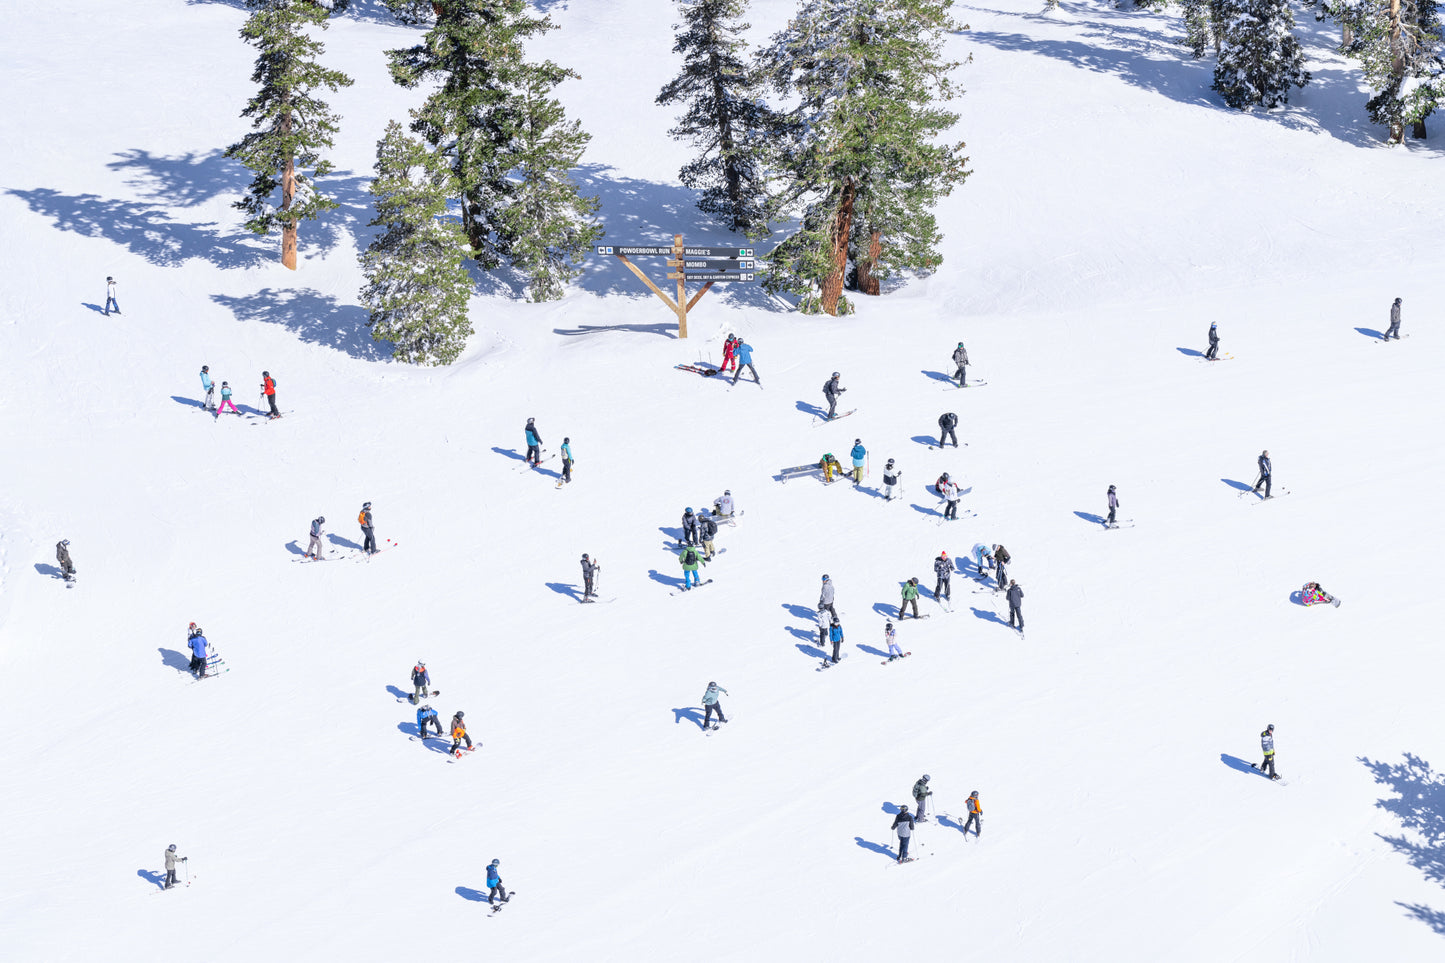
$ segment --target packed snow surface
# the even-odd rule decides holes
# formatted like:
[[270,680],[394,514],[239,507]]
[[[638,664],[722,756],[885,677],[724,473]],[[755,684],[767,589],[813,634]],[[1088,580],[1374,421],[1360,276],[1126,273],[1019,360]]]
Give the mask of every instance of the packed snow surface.
[[[0,955],[9,961],[498,959],[878,960],[915,954],[984,960],[1436,960],[1445,934],[1438,606],[1441,472],[1441,134],[1391,150],[1365,118],[1359,70],[1333,53],[1334,29],[1299,17],[1315,80],[1278,112],[1233,113],[1208,91],[1212,61],[1189,61],[1177,17],[1076,2],[1045,18],[1026,0],[956,8],[972,29],[948,40],[967,94],[956,104],[974,175],[941,206],[945,264],[838,319],[802,317],[754,287],[714,288],[679,342],[666,309],[614,260],[597,258],[563,301],[529,305],[507,271],[480,278],[470,350],[448,370],[402,367],[366,332],[356,255],[372,238],[367,190],[376,139],[424,95],[390,84],[382,52],[412,40],[376,0],[360,0],[326,32],[327,61],[358,81],[330,99],[341,115],[335,214],[303,227],[300,271],[278,265],[279,240],[252,238],[231,206],[250,176],[217,152],[241,136],[253,53],[236,35],[246,11],[238,2],[84,1],[11,10],[0,65],[8,132],[0,154],[0,427],[0,669],[8,683],[0,748]],[[658,0],[541,3],[562,28],[532,48],[580,72],[560,96],[594,138],[577,175],[602,202],[609,243],[740,243],[697,212],[675,175],[689,155],[652,99],[674,71],[671,6]],[[1022,639],[996,597],[955,574],[950,615],[928,596],[939,551],[962,559],[976,542],[1006,544],[1025,595]],[[721,532],[703,590],[676,596],[678,518],[727,489],[747,514]],[[482,749],[451,763],[442,742],[415,743],[408,670],[421,657],[431,670],[443,723],[462,708]],[[924,772],[946,818],[920,827],[914,864],[893,864],[892,815]],[[283,420],[202,413],[202,363],[253,413],[262,370],[276,377]],[[752,343],[763,390],[672,368],[719,352],[729,331]],[[846,453],[858,437],[870,451],[864,485],[775,480],[778,469]],[[849,660],[821,674],[813,613],[824,572],[836,583]],[[534,473],[521,466],[524,419],[535,416],[549,452],[571,437],[577,479],[557,490],[555,459]],[[907,661],[882,666],[882,624],[915,574],[928,620],[899,625]],[[187,623],[202,625],[231,671],[193,686],[184,672]],[[942,525],[930,484],[944,470],[963,480],[968,517]],[[823,380],[840,370],[852,418],[815,425]],[[1282,787],[1250,771],[1265,724],[1275,723]],[[963,339],[985,387],[948,391],[949,353]],[[495,857],[517,901],[490,919],[484,868]],[[356,513],[367,500],[387,552],[360,562]],[[792,4],[768,0],[750,10],[755,44],[784,24]],[[705,738],[697,702],[713,679],[731,722]],[[163,848],[189,856],[190,888],[160,893]],[[579,605],[581,552],[600,559],[602,605]],[[332,561],[298,565],[315,516],[325,515]],[[943,411],[959,413],[959,451],[927,448]],[[1243,495],[1268,448],[1280,498]],[[1290,597],[1310,579],[1344,601],[1305,609]],[[55,579],[54,543],[69,537],[79,581]],[[1136,527],[1102,530],[1109,483]],[[980,790],[984,834],[961,836],[965,797]],[[878,497],[886,458],[904,469],[902,501]],[[1408,340],[1379,343],[1397,295]],[[1229,360],[1198,360],[1213,321]],[[109,274],[123,314],[101,313]]]

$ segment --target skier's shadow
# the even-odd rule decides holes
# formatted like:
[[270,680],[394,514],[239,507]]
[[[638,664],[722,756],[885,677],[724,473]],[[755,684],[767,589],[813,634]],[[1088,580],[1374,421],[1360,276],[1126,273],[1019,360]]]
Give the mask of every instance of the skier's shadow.
[[909,440],[922,445],[932,447],[937,443],[937,436],[931,435],[915,435]]
[[787,631],[796,638],[804,640],[811,640],[816,637],[816,631],[803,629],[796,626],[787,626]]
[[1073,514],[1081,519],[1096,525],[1103,525],[1105,522],[1105,517],[1094,514],[1080,511],[1074,511]]
[[1301,590],[1293,590],[1289,596],[1289,601],[1293,604],[1305,607],[1305,604],[1303,598],[1303,594]]
[[685,580],[681,577],[673,577],[662,574],[655,569],[650,569],[648,573],[649,578],[663,585],[674,588],[682,586]]
[[137,875],[148,882],[153,884],[159,889],[164,889],[165,874],[163,873],[146,869],[141,869],[137,871]]
[[393,685],[386,685],[386,691],[396,698],[404,700],[409,698],[412,693],[407,692]]
[[948,828],[956,829],[962,831],[964,825],[946,814],[935,814],[935,819],[938,825]]
[[362,545],[332,533],[327,533],[327,539],[332,544],[341,547],[361,551]]
[[1219,479],[1228,486],[1239,491],[1252,491],[1254,487],[1249,484],[1237,480],[1226,478]]
[[34,567],[38,573],[54,578],[58,578],[62,576],[61,570],[55,566],[43,563],[37,563]]
[[887,653],[883,651],[865,644],[860,644],[856,646],[865,653],[884,658],[888,658]]
[[514,449],[505,449],[494,446],[491,450],[496,453],[517,461],[526,461],[526,455],[519,453]]
[[991,610],[986,610],[971,606],[970,609],[975,616],[980,619],[1007,627],[1012,627],[995,612]]
[[177,403],[190,407],[197,408],[204,408],[204,403],[195,399],[172,395],[171,399]]
[[922,370],[920,373],[933,380],[945,383],[953,383],[952,377],[945,373],[936,371]]
[[92,310],[103,315],[105,314],[105,310],[102,306],[86,302],[81,302],[82,306]]
[[897,859],[897,854],[891,847],[866,840],[859,836],[855,836],[855,841],[856,845],[866,850],[890,857],[892,859]]
[[[671,528],[663,526],[659,526],[658,530],[674,543],[683,541],[684,537],[684,532],[680,527],[676,528]],[[674,544],[673,547],[679,552],[682,546]]]
[[459,886],[455,888],[455,892],[464,899],[475,902],[487,902],[487,894],[466,886]]
[[1221,753],[1220,758],[1221,762],[1230,768],[1240,772],[1256,776],[1261,776],[1260,771],[1244,760],[1225,753]]
[[820,659],[830,657],[831,653],[826,652],[814,645],[807,645],[799,643],[795,647],[805,655],[812,659]]
[[1363,327],[1356,327],[1353,329],[1364,336],[1377,340],[1384,340],[1384,333],[1374,329]]
[[879,602],[872,605],[872,611],[880,616],[891,620],[899,618],[897,614],[899,606],[897,603],[887,602]]
[[701,729],[703,726],[703,711],[695,707],[674,708],[671,710],[674,714],[674,723],[678,724],[684,721],[695,723]]
[[942,517],[943,513],[940,509],[927,507],[914,503],[909,506],[914,510],[929,517]]
[[301,547],[298,540],[294,539],[285,545],[288,551],[294,555],[301,556],[305,556],[306,552]]
[[1191,357],[1203,357],[1204,353],[1196,349],[1181,347],[1177,347],[1176,350],[1185,355]]
[[548,582],[545,583],[548,588],[557,593],[568,597],[572,599],[580,601],[581,597],[575,585],[568,583]]
[[188,657],[179,651],[169,649],[162,647],[158,647],[158,651],[162,658],[164,665],[179,671],[188,671],[190,667],[190,661]]
[[826,409],[816,405],[800,400],[795,403],[796,409],[801,412],[818,418],[822,418],[826,416]]
[[881,808],[884,813],[890,815],[896,815],[901,811],[901,807],[886,800],[882,805]]

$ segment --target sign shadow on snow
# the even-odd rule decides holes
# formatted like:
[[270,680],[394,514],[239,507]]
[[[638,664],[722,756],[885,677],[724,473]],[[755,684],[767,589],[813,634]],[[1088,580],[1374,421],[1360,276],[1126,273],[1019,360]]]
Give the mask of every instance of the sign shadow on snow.
[[1253,486],[1247,483],[1232,479],[1226,478],[1220,478],[1221,482],[1239,491],[1254,491]]
[[475,902],[487,902],[487,894],[466,886],[459,886],[455,888],[455,892],[464,899]]
[[161,656],[164,665],[178,671],[188,671],[190,667],[190,658],[181,652],[158,646],[158,651]]
[[550,582],[546,582],[545,586],[557,593],[575,600],[580,600],[581,597],[575,585],[570,583]]
[[1353,329],[1364,336],[1377,340],[1384,340],[1384,333],[1375,329],[1364,327],[1356,327]]
[[159,889],[164,889],[165,873],[146,869],[138,869],[137,875],[148,882],[154,885]]
[[678,341],[676,320],[668,322],[650,323],[585,324],[572,328],[554,328],[552,333],[564,336],[572,337],[620,331],[660,335]]
[[[1445,778],[1420,757],[1405,752],[1403,763],[1392,764],[1359,756],[1359,761],[1370,770],[1377,783],[1387,787],[1392,796],[1376,801],[1375,806],[1391,814],[1399,821],[1403,834],[1396,836],[1377,835],[1435,883],[1445,885]],[[1431,927],[1437,935],[1445,936],[1445,911],[1419,904],[1395,902],[1411,916]]]

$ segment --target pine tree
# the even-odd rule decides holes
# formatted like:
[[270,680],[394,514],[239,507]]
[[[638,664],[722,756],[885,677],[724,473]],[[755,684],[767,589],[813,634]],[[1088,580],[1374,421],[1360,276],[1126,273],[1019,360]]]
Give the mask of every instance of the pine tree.
[[1220,51],[1223,29],[1222,12],[1221,8],[1225,0],[1182,0],[1181,4],[1185,33],[1182,43],[1190,49],[1192,55],[1196,60],[1204,57],[1208,46],[1213,45],[1217,55]]
[[315,94],[351,85],[352,80],[343,73],[321,67],[316,60],[325,48],[306,33],[307,26],[325,27],[328,11],[311,0],[246,0],[253,12],[241,30],[241,37],[260,51],[252,78],[260,87],[240,116],[253,118],[253,131],[228,149],[225,155],[237,160],[256,174],[244,197],[233,206],[248,214],[247,229],[262,235],[279,226],[282,234],[282,263],[293,271],[297,265],[298,224],[338,205],[317,191],[312,179],[326,176],[333,168],[320,152],[332,146],[339,119]]
[[679,171],[682,184],[701,193],[697,207],[705,213],[717,216],[731,231],[761,236],[768,231],[763,219],[766,196],[766,174],[762,166],[761,139],[778,126],[778,117],[759,95],[762,81],[742,58],[747,43],[739,36],[751,26],[741,21],[746,9],[746,0],[679,0],[685,27],[677,36],[672,52],[683,55],[683,71],[663,87],[655,102],[663,106],[685,101],[687,109],[669,134],[676,140],[689,140],[698,150],[698,156]]
[[386,228],[359,258],[368,283],[360,291],[360,302],[368,308],[373,339],[392,342],[394,357],[405,362],[423,364],[450,364],[464,349],[472,331],[467,312],[473,281],[464,264],[470,256],[467,240],[457,220],[447,214],[448,201],[457,194],[453,174],[440,155],[406,134],[399,123],[391,122],[377,148],[376,176],[370,189],[378,215],[370,224]]
[[1219,92],[1228,106],[1238,109],[1260,106],[1268,109],[1287,103],[1290,86],[1303,87],[1311,76],[1304,68],[1304,52],[1293,34],[1294,22],[1287,0],[1222,0],[1224,30],[1222,48],[1215,68],[1212,89]]
[[1388,128],[1387,143],[1402,144],[1406,125],[1412,126],[1415,138],[1425,137],[1425,120],[1445,99],[1445,64],[1442,60],[1442,26],[1436,0],[1337,0],[1323,4],[1326,13],[1341,23],[1348,41],[1341,48],[1347,55],[1359,60],[1370,88],[1376,92],[1365,105],[1372,121]]
[[852,309],[842,292],[851,255],[856,265],[859,289],[876,294],[876,280],[901,270],[933,270],[942,260],[935,247],[941,236],[929,208],[968,176],[962,143],[939,145],[936,140],[958,117],[939,106],[959,94],[949,75],[958,64],[942,58],[943,34],[961,29],[948,12],[953,0],[804,0],[797,14],[762,54],[760,63],[780,93],[796,95],[797,105],[788,113],[789,126],[771,139],[777,189],[771,194],[767,215],[770,222],[795,213],[802,224],[766,257],[765,289],[800,294],[804,312],[847,313]]

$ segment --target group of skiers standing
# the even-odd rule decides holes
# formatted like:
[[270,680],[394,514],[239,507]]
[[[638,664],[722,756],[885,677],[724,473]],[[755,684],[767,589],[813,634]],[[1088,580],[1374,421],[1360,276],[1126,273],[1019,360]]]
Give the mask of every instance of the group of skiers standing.
[[[363,537],[362,552],[370,556],[378,552],[371,501],[363,502],[357,518]],[[305,554],[306,559],[321,560],[323,556],[322,539],[327,518],[319,516],[310,523],[308,548]]]
[[[911,793],[915,801],[915,811],[911,814],[907,805],[900,806],[892,825],[892,830],[897,834],[898,844],[897,863],[909,861],[908,851],[910,842],[916,830],[917,824],[928,821],[927,812],[933,792],[930,786],[930,775],[924,774],[914,785]],[[979,790],[974,790],[965,802],[968,817],[961,830],[965,837],[972,828],[976,837],[980,836],[982,811]]]
[[[208,365],[203,365],[199,374],[202,386],[206,393],[203,403],[203,409],[218,416],[228,408],[238,415],[242,414],[233,402],[233,391],[228,382],[222,381],[220,385],[220,393],[221,399],[218,407],[215,403],[216,385],[210,374]],[[260,389],[261,395],[269,405],[270,412],[268,417],[272,419],[281,417],[276,401],[276,382],[267,371],[263,371]]]

